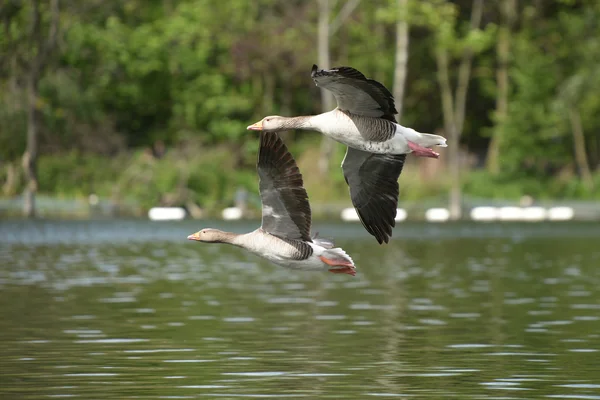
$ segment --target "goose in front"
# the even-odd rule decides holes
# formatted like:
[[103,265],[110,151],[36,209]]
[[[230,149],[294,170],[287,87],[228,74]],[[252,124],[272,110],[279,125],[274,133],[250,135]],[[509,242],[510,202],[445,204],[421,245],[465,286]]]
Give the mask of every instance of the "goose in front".
[[243,248],[280,266],[301,270],[319,270],[356,275],[354,261],[340,248],[335,248],[332,242],[310,235],[311,225],[311,211],[306,190],[303,186],[303,179],[295,161],[280,138],[275,133],[261,132],[257,167],[259,178],[259,188],[262,204],[262,222],[261,227],[247,234],[240,234],[207,228],[188,236],[188,239],[202,242],[225,243]]
[[359,71],[350,67],[339,67],[328,70],[319,70],[317,66],[313,65],[311,76],[317,86],[331,91],[336,98],[337,106],[334,110],[317,115],[293,117],[269,116],[250,126],[246,129],[273,132],[292,129],[315,130],[349,147],[341,166],[349,189],[352,202],[365,229],[376,238],[379,243],[388,242],[394,226],[399,194],[398,180],[408,152],[423,157],[439,158],[439,154],[430,148],[434,146],[446,147],[446,140],[443,136],[421,133],[397,123],[393,115],[397,114],[393,97],[387,88],[377,81],[367,78]]

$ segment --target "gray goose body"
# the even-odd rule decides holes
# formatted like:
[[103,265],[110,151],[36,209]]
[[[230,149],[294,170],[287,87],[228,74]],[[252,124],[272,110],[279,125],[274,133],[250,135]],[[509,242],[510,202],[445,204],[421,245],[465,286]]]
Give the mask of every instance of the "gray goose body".
[[349,187],[351,201],[365,229],[380,243],[388,243],[394,226],[398,203],[399,191],[398,179],[402,171],[407,154],[411,152],[421,156],[434,157],[439,155],[428,148],[436,145],[445,146],[445,139],[441,136],[420,133],[410,128],[399,125],[395,118],[396,111],[393,97],[387,88],[377,81],[367,78],[359,71],[350,67],[339,67],[328,70],[319,70],[317,66],[313,65],[311,76],[316,85],[333,93],[337,102],[337,109],[317,115],[286,118],[277,116],[269,116],[247,128],[252,130],[277,131],[289,129],[316,130],[329,137],[348,146],[342,165],[345,180]]
[[261,132],[257,169],[259,177],[259,188],[262,205],[262,226],[251,233],[240,234],[207,228],[190,235],[187,239],[203,242],[226,243],[241,247],[278,265],[294,269],[309,270],[328,270],[332,272],[355,275],[355,267],[351,258],[340,248],[334,248],[333,243],[310,235],[311,225],[311,210],[301,174],[294,159],[276,133]]

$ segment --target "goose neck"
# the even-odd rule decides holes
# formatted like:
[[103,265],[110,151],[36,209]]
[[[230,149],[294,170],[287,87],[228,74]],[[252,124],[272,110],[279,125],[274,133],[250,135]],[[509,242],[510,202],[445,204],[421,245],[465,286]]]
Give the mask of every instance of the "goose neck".
[[286,129],[295,129],[308,130],[313,129],[313,116],[298,116],[296,117],[292,117],[286,118],[285,124]]

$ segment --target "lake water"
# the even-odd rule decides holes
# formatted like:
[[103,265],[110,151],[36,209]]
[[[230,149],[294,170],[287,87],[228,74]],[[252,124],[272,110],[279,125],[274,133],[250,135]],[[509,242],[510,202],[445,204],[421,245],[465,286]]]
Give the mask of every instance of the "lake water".
[[114,221],[2,221],[0,225],[0,399],[80,398],[85,399],[220,399],[257,398],[355,399],[376,398],[421,399],[600,399],[600,226],[596,224],[399,224],[389,245],[380,247],[358,224],[317,224],[322,236],[334,238],[354,259],[359,269],[356,276],[284,270],[233,247],[188,242],[185,236],[207,225],[242,232],[255,228],[255,223]]

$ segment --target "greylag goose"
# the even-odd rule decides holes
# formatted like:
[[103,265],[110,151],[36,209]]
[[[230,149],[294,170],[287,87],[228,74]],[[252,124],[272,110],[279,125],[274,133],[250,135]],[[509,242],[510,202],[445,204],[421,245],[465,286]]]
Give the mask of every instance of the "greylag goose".
[[261,132],[257,167],[259,178],[259,188],[262,204],[262,222],[261,227],[247,234],[240,234],[207,228],[188,236],[188,240],[216,243],[226,243],[241,247],[280,266],[301,270],[328,270],[334,273],[346,273],[354,276],[356,272],[353,260],[340,248],[335,248],[332,242],[310,235],[311,225],[311,211],[306,190],[303,186],[303,179],[295,161],[276,133]]
[[387,88],[377,81],[367,78],[359,71],[350,67],[339,67],[328,70],[320,70],[313,64],[311,76],[316,85],[332,92],[336,98],[337,106],[334,110],[317,115],[293,117],[269,116],[250,126],[246,129],[274,132],[290,129],[315,130],[349,147],[341,166],[350,191],[351,200],[364,227],[380,243],[388,243],[394,226],[399,194],[398,179],[401,173],[407,154],[411,152],[418,156],[438,158],[439,154],[429,148],[435,146],[446,147],[446,139],[438,135],[421,133],[397,123],[394,116],[397,112],[392,95]]

